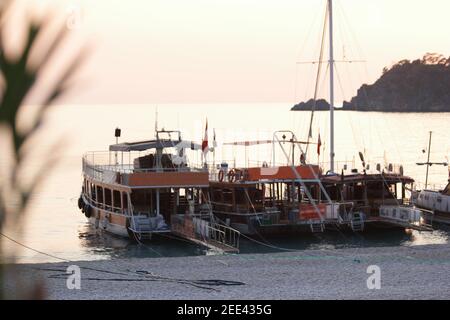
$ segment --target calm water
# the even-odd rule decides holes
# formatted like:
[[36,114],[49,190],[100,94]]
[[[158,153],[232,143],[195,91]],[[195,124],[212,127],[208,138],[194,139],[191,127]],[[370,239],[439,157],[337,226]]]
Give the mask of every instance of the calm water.
[[[114,128],[118,126],[122,129],[121,142],[153,138],[155,123],[155,106],[133,105],[114,105],[110,106],[65,106],[55,108],[38,138],[27,170],[30,174],[38,169],[40,161],[49,157],[49,148],[53,143],[62,139],[63,147],[59,153],[60,161],[49,172],[44,185],[34,197],[20,233],[10,229],[4,233],[31,247],[66,259],[77,260],[107,259],[117,257],[140,257],[177,256],[206,254],[203,250],[192,244],[167,238],[157,239],[142,246],[135,245],[127,240],[97,232],[89,227],[76,205],[81,183],[81,157],[84,152],[95,150],[107,150],[109,144],[114,143]],[[367,160],[373,163],[402,163],[406,173],[422,183],[425,178],[425,168],[416,166],[416,161],[426,161],[426,155],[421,150],[427,148],[429,131],[433,130],[432,161],[446,162],[450,149],[449,114],[400,114],[336,112],[336,160],[358,165],[357,152],[364,152]],[[216,129],[217,143],[216,158],[239,162],[271,160],[272,155],[271,146],[264,146],[246,150],[233,147],[223,147],[220,143],[238,140],[257,139],[271,139],[273,131],[283,129],[294,130],[300,139],[306,138],[310,114],[306,112],[289,112],[290,104],[220,104],[216,105],[158,105],[158,123],[160,128],[183,130],[183,138],[201,141],[204,130],[204,123],[207,116],[212,140],[212,128]],[[293,249],[303,249],[395,245],[416,245],[448,242],[449,233],[445,230],[430,233],[382,232],[359,235],[335,233],[323,235],[300,235],[296,239],[280,238],[267,240],[273,245]],[[312,162],[326,162],[328,143],[328,112],[318,112],[314,124],[315,140],[319,131],[325,150],[318,160],[315,149],[310,153]],[[5,240],[4,245],[6,252],[15,252],[21,262],[41,262],[54,260],[20,247]],[[433,166],[430,172],[430,183],[439,185],[446,184],[448,172],[446,168]],[[272,252],[276,250],[241,240],[241,252]],[[285,161],[278,150],[276,156],[278,162]]]

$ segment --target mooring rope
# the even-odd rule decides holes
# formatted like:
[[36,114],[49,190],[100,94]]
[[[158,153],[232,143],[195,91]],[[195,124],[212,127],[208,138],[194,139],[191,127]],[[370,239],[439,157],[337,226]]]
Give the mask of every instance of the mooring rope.
[[[144,276],[144,278],[109,278],[87,277],[83,277],[83,280],[94,281],[134,281],[132,282],[141,281],[153,281],[172,282],[190,285],[202,289],[216,291],[220,290],[204,286],[227,286],[246,285],[243,282],[217,279],[209,279],[193,280],[173,278],[161,276],[155,274],[151,272],[139,270],[134,272],[128,269],[124,272],[120,272],[83,266],[79,266],[81,269],[93,271],[102,273],[125,276]],[[43,255],[68,263],[73,263],[73,261],[63,258],[35,249],[20,242],[0,232],[0,235],[22,247]],[[52,279],[67,279],[66,269],[50,268],[34,268],[37,270],[57,272],[65,272],[62,274],[53,274],[48,277]]]

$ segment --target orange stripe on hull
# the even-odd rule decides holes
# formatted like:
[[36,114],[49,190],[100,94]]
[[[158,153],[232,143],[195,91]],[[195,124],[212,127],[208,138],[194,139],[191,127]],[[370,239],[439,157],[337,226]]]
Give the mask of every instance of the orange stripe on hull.
[[[307,204],[301,204],[299,208],[300,213],[299,214],[299,218],[302,220],[311,220],[320,219],[320,216],[316,210],[313,205]],[[317,204],[319,211],[322,215],[323,216],[325,216],[326,212],[326,205],[324,204]]]
[[209,186],[208,172],[146,172],[144,173],[138,173],[130,174],[128,178],[128,185],[132,187],[147,186]]
[[[280,180],[296,179],[298,178],[291,166],[280,166],[282,167],[256,168],[248,168],[248,181],[255,181],[267,179]],[[295,168],[299,176],[303,179],[313,179],[320,174],[320,170],[319,166],[313,165],[307,166],[296,166]]]

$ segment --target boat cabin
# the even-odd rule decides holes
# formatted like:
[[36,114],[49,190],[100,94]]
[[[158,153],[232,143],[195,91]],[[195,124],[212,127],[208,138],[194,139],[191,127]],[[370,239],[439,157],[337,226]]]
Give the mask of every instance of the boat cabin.
[[381,205],[404,205],[409,203],[406,193],[410,191],[414,182],[413,178],[393,173],[380,173],[378,174],[358,173],[356,174],[323,176],[321,180],[328,194],[333,201],[339,201],[352,202],[355,208],[365,213],[366,215],[377,216]]

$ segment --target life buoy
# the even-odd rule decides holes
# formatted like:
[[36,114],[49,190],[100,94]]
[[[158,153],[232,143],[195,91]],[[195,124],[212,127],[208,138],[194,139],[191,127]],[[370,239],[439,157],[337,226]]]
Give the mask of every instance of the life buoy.
[[234,181],[236,177],[236,173],[235,169],[231,169],[229,173],[228,174],[228,180],[230,183],[234,182]]
[[218,178],[220,182],[223,182],[224,176],[224,171],[221,169],[218,174]]
[[86,217],[86,218],[90,218],[92,214],[92,209],[90,205],[88,204],[86,204],[84,208],[84,213]]

